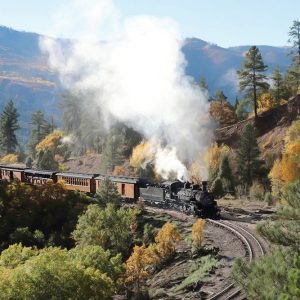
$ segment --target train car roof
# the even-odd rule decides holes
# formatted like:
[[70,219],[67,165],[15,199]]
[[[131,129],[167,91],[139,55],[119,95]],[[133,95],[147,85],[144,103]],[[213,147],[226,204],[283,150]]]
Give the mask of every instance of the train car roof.
[[172,184],[180,182],[178,181],[165,181],[161,183],[164,185],[171,185]]
[[20,165],[14,164],[16,165],[12,164],[14,165],[0,165],[0,169],[2,169],[12,171],[24,171],[27,169],[25,168]]
[[57,173],[57,171],[45,170],[28,169],[25,169],[25,173],[28,173],[36,175],[36,174],[47,175],[55,175],[53,174]]
[[107,177],[113,182],[117,182],[132,183],[136,183],[140,182],[140,178],[138,177],[122,176],[112,176],[100,175],[94,178],[97,180],[102,180]]
[[93,177],[100,175],[98,174],[81,174],[77,173],[65,172],[61,172],[56,174],[58,176],[72,177],[77,178],[85,178],[90,179],[95,178]]

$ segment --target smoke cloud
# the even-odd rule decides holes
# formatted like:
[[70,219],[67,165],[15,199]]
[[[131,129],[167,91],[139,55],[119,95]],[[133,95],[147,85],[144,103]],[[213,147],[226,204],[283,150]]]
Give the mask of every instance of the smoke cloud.
[[91,111],[94,103],[100,108],[109,125],[114,119],[123,122],[141,133],[148,139],[155,141],[155,159],[156,169],[166,178],[170,172],[177,172],[178,177],[185,177],[187,173],[185,166],[193,161],[202,157],[210,142],[213,128],[209,118],[207,96],[203,94],[191,78],[185,75],[186,61],[181,51],[182,41],[178,27],[173,20],[166,18],[159,18],[151,16],[133,16],[121,21],[121,15],[112,0],[100,0],[87,2],[78,0],[68,2],[67,8],[61,10],[57,15],[54,35],[64,35],[79,28],[75,39],[66,44],[56,39],[44,38],[40,41],[41,48],[47,54],[50,67],[58,72],[63,86],[80,95],[89,95],[85,101],[90,101],[92,96]]

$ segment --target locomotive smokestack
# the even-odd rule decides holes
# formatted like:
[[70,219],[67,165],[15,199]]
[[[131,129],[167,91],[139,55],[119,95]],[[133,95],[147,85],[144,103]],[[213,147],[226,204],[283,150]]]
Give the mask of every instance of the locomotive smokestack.
[[202,181],[202,187],[203,191],[207,191],[207,181]]

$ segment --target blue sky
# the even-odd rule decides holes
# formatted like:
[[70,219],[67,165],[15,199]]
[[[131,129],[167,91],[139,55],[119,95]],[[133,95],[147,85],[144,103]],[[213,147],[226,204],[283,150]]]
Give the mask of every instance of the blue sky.
[[[115,0],[116,5],[118,6],[124,18],[133,15],[152,15],[156,16],[169,17],[175,20],[178,24],[183,37],[197,37],[224,47],[239,45],[260,45],[264,44],[278,46],[287,45],[288,31],[294,19],[300,19],[300,0],[209,0],[205,1],[201,0]],[[0,24],[17,29],[36,32],[46,34],[51,31],[52,17],[64,0],[28,0],[24,1],[20,0],[0,0]]]

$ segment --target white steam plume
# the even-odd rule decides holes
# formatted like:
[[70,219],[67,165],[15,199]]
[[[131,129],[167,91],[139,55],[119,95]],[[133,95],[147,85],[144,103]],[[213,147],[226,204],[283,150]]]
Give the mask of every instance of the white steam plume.
[[184,164],[189,163],[204,152],[209,144],[212,134],[212,128],[209,118],[207,98],[184,72],[186,62],[181,50],[182,45],[181,38],[176,24],[171,19],[146,16],[136,16],[127,18],[123,22],[119,22],[119,13],[111,0],[90,0],[86,6],[86,1],[71,1],[68,5],[67,13],[60,12],[60,26],[67,24],[67,28],[76,23],[79,14],[81,20],[80,35],[66,47],[56,40],[47,38],[41,40],[41,47],[48,54],[50,66],[58,71],[63,85],[71,90],[82,95],[88,94],[87,101],[93,94],[93,99],[100,108],[104,116],[110,116],[132,127],[141,133],[148,139],[159,141],[157,145],[156,161],[156,168],[165,177],[170,171],[177,172],[178,176],[186,176],[186,170]]

